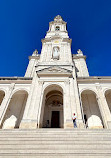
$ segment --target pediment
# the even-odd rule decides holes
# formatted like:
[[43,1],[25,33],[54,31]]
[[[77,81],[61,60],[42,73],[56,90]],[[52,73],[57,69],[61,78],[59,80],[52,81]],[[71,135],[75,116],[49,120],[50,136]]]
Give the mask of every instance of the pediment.
[[58,66],[50,66],[52,67],[45,68],[41,70],[36,71],[38,75],[71,75],[72,71],[64,68],[62,68]]

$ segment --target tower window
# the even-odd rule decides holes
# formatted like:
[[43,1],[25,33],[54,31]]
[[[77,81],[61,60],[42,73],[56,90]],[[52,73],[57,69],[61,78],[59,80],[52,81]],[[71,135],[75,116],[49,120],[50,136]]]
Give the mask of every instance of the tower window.
[[57,25],[55,30],[58,31],[60,30],[60,27],[58,26]]

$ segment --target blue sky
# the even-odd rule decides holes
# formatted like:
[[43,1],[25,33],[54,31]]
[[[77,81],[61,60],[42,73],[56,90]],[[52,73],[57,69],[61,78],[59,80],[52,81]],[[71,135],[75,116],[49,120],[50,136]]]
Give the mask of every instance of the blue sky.
[[52,21],[55,16],[59,14],[63,17],[63,20],[67,22],[67,27],[69,35],[72,40],[72,52],[74,55],[79,47],[87,57],[87,63],[90,75],[93,76],[111,76],[111,0],[50,0],[0,0],[0,76],[24,76],[26,68],[28,64],[28,56],[30,56],[35,49],[39,49],[38,50],[40,54],[41,48],[41,40],[45,35],[48,28],[49,22]]

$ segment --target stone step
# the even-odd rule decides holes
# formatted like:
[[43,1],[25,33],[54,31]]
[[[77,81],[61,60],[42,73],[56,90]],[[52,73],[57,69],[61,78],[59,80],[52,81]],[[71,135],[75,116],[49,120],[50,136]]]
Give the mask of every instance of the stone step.
[[109,141],[101,141],[103,140],[95,141],[92,140],[88,141],[90,140],[86,141],[88,140],[83,141],[85,140],[81,141],[76,140],[78,141],[73,140],[75,141],[63,141],[65,140],[61,141],[60,140],[56,141],[58,140],[52,141],[54,140],[48,141],[42,141],[30,140],[32,141],[28,140],[26,141],[22,140],[16,141],[17,140],[13,141],[14,140],[10,141],[4,140],[6,141],[0,141],[0,145],[15,145],[19,144],[17,145],[23,144],[21,145],[25,144],[23,145],[27,144],[25,145],[29,144],[34,145],[42,145],[47,144],[45,145],[50,145],[57,144],[55,145],[61,144],[59,145],[66,144],[70,144],[68,145],[72,144],[71,145],[77,144],[80,145],[78,144],[82,145],[86,144],[87,145],[91,144],[92,145],[96,144],[97,145],[105,144],[106,145],[110,145],[111,143],[111,141],[107,140]]
[[111,154],[111,149],[104,150],[90,149],[83,149],[85,148],[81,149],[69,149],[65,150],[67,149],[62,149],[60,148],[59,150],[49,149],[41,149],[43,150],[37,149],[39,150],[35,149],[31,149],[25,148],[26,149],[21,150],[23,149],[15,149],[11,150],[9,149],[5,150],[1,149],[0,151],[0,155],[3,154],[37,154],[35,155],[40,154],[91,154],[89,153],[94,154],[107,154],[105,155],[109,154],[107,155]]
[[26,131],[15,131],[17,130],[13,131],[8,131],[4,130],[6,131],[0,131],[0,135],[5,134],[33,134],[31,133],[36,134],[62,134],[60,135],[65,134],[87,134],[88,135],[93,134],[97,134],[97,135],[101,134],[105,135],[103,134],[111,134],[111,132],[110,132],[105,131],[107,132],[103,131],[105,132],[100,131],[102,132],[98,131],[99,132],[95,131],[90,132],[92,131],[89,132],[87,131],[88,132],[78,131],[46,131],[48,132],[42,131],[37,130],[39,131],[28,131],[30,132]]
[[61,134],[24,134],[20,133],[22,134],[17,135],[19,134],[4,134],[0,135],[0,139],[3,138],[10,138],[8,137],[12,138],[16,137],[21,138],[25,138],[23,137],[28,138],[40,138],[41,137],[46,138],[50,137],[51,138],[59,138],[57,137],[66,138],[77,138],[77,137],[81,138],[85,137],[83,138],[104,138],[102,137],[107,138],[111,138],[111,134],[103,134],[105,135],[101,134],[97,134],[99,135],[93,134],[88,135],[84,134],[74,134],[76,133],[72,134],[65,134],[67,135],[63,134],[65,135]]
[[66,131],[62,132],[57,131],[59,132],[53,132],[49,131],[47,132],[43,131],[45,132],[39,131],[41,132],[37,131],[38,132],[34,131],[35,132],[31,131],[30,132],[26,131],[28,132],[22,131],[18,131],[14,130],[16,131],[0,131],[0,136],[5,135],[16,135],[14,136],[18,135],[22,135],[20,134],[25,135],[33,135],[31,134],[36,135],[62,135],[60,136],[65,135],[90,135],[88,136],[93,135],[95,135],[100,136],[98,135],[103,135],[103,136],[107,134],[108,135],[110,136],[111,134],[110,132],[100,132],[98,131],[99,132],[95,132],[93,131],[88,133],[88,132],[73,131],[71,132],[72,131],[68,132],[64,132]]
[[2,154],[1,153],[0,158],[8,158],[6,157],[11,158],[111,158],[110,154],[103,154],[102,156],[99,154],[91,154],[93,155],[89,154],[91,155],[87,154],[36,154],[38,155],[34,154],[16,154],[18,155],[12,154],[7,154],[9,155],[5,154]]
[[4,134],[0,135],[0,139],[3,138],[9,138],[7,137],[14,138],[12,137],[25,138],[23,137],[28,138],[40,138],[41,137],[46,138],[50,137],[51,138],[55,138],[53,137],[58,138],[58,137],[65,138],[77,138],[77,137],[81,138],[85,137],[83,138],[111,138],[111,134],[89,134],[91,135],[87,134],[74,134],[76,133],[72,134],[32,134],[34,133],[30,134],[24,134],[20,133],[22,134]]
[[64,150],[82,150],[80,149],[85,150],[85,149],[89,150],[89,149],[93,150],[91,149],[96,150],[110,150],[111,148],[111,144],[98,144],[100,145],[96,144],[81,144],[83,145],[79,144],[43,144],[45,145],[41,144],[33,144],[35,145],[29,144],[18,144],[14,145],[16,144],[6,145],[7,144],[3,145],[4,144],[0,145],[0,150],[40,150],[38,149],[43,150],[61,150],[59,149]]
[[0,130],[0,158],[37,158],[67,158],[111,158],[111,130],[80,130],[76,129],[72,130],[54,129],[45,129],[27,130],[23,130],[16,129],[12,130]]
[[28,140],[33,141],[31,140],[40,141],[50,141],[48,140],[52,141],[56,141],[54,140],[59,141],[87,141],[85,140],[90,141],[90,140],[97,141],[95,140],[100,141],[98,140],[107,141],[111,141],[111,137],[55,137],[57,138],[53,137],[12,137],[14,138],[8,137],[2,137],[1,136],[0,141],[20,141],[18,140],[27,141]]
[[46,129],[40,128],[42,129],[38,128],[40,129],[0,129],[0,133],[4,132],[8,133],[6,132],[12,132],[10,133],[15,132],[19,132],[17,133],[24,132],[28,133],[26,132],[31,133],[29,132],[38,133],[42,132],[45,133],[49,133],[47,132],[53,133],[54,131],[54,133],[58,132],[61,133],[61,132],[65,133],[63,132],[68,133],[76,132],[79,133],[91,133],[89,132],[94,133],[99,133],[97,132],[102,133],[107,133],[105,132],[110,133],[111,133],[111,130],[105,129],[95,129],[97,130],[93,129],[94,130],[88,129],[69,129],[71,130],[67,129],[62,129],[58,128],[60,129],[52,128],[54,129],[50,128],[44,128]]

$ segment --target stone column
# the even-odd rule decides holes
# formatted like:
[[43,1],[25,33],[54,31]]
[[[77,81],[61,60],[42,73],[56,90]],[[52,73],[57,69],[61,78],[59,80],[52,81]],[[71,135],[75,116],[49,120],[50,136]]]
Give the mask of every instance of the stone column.
[[71,106],[72,116],[74,112],[75,114],[77,110],[76,107],[76,103],[74,91],[74,88],[73,83],[74,85],[73,81],[74,83],[73,78],[71,78],[70,81],[70,96]]
[[68,79],[67,81],[65,81],[64,85],[65,83],[65,85],[64,100],[63,98],[64,102],[63,105],[64,105],[63,109],[64,107],[64,128],[73,128],[72,115],[71,107],[70,94],[70,83]]
[[37,116],[36,114],[37,120],[38,128],[40,128],[42,124],[41,123],[40,117],[42,108],[42,103],[43,99],[46,99],[44,98],[43,97],[44,93],[43,90],[43,86],[44,82],[43,81],[39,81],[38,84],[38,91],[39,93],[37,95],[35,107],[34,109],[37,111]]
[[96,85],[96,88],[98,93],[98,97],[97,100],[98,98],[99,110],[100,108],[101,116],[102,116],[105,128],[110,129],[111,129],[111,115],[107,102],[103,92],[102,89],[101,85],[98,83],[94,84]]
[[[37,94],[38,82],[38,78],[36,72],[35,72],[32,82],[31,86],[27,100],[27,101],[24,112],[23,118],[21,122],[20,127],[21,128],[25,129],[26,128],[35,128],[33,129],[37,128],[37,117],[33,117],[34,106]],[[35,111],[36,113],[38,112],[36,111]]]
[[12,93],[15,85],[15,83],[11,83],[9,87],[9,91],[6,93],[1,105],[0,114],[0,126],[1,126],[3,119],[5,115],[7,109],[9,105],[10,101],[12,97]]
[[80,128],[84,128],[83,119],[82,120],[82,115],[81,110],[82,112],[81,108],[80,101],[79,91],[77,83],[76,75],[75,68],[73,68],[73,75],[74,81],[73,79],[74,92],[75,96],[76,108],[77,122],[77,127]]
[[38,125],[38,113],[40,104],[40,100],[41,92],[43,83],[43,81],[41,85],[40,82],[38,78],[36,72],[35,75],[33,79],[30,91],[26,105],[25,112],[24,110],[24,115],[20,125],[20,128],[25,128],[36,129]]

